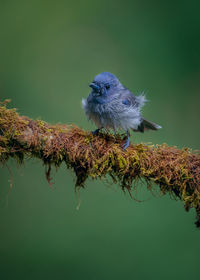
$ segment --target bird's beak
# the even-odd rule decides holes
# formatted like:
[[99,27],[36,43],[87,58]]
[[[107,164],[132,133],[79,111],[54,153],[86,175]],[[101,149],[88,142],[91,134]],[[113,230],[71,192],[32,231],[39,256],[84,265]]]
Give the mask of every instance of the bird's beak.
[[100,92],[101,87],[98,85],[94,83],[92,83],[88,86],[90,87],[96,92]]

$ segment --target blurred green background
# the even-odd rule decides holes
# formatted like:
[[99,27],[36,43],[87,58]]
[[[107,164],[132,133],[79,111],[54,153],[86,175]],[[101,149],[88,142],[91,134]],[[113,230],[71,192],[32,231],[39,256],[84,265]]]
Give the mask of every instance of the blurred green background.
[[[52,123],[74,123],[85,129],[91,130],[95,127],[88,122],[81,107],[81,97],[87,97],[90,90],[88,86],[95,75],[103,71],[110,71],[117,75],[123,84],[130,88],[136,94],[144,90],[150,102],[142,110],[145,117],[162,125],[163,130],[143,134],[135,133],[131,139],[136,142],[166,143],[180,147],[189,147],[200,150],[199,112],[200,98],[200,30],[199,1],[113,1],[41,1],[36,0],[24,1],[8,1],[0,0],[0,96],[1,100],[7,98],[12,99],[11,107],[16,107],[21,114],[34,118],[39,118]],[[105,182],[87,180],[86,189],[81,191],[81,206],[79,211],[75,210],[78,200],[74,190],[75,175],[64,166],[53,172],[54,188],[50,189],[45,178],[43,164],[38,160],[27,160],[24,166],[18,166],[15,162],[9,161],[8,166],[12,172],[13,188],[9,191],[9,170],[5,167],[0,170],[1,182],[0,197],[0,279],[167,279],[198,279],[199,273],[200,232],[194,226],[195,212],[185,213],[182,202],[171,200],[169,196],[159,197],[159,191],[156,198],[141,184],[134,195],[143,200],[142,204],[131,200],[128,194],[124,194],[117,185],[109,185]]]

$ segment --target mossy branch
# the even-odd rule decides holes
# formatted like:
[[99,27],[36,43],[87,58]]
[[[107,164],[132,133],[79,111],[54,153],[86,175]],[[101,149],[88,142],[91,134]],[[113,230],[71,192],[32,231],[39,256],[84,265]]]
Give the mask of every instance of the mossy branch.
[[51,165],[59,166],[62,162],[66,163],[67,167],[74,170],[77,178],[76,182],[76,186],[83,186],[86,179],[90,177],[94,179],[104,177],[108,174],[112,177],[113,181],[120,184],[123,190],[131,191],[133,180],[144,178],[149,189],[152,187],[152,183],[157,184],[163,194],[170,193],[173,197],[181,199],[184,203],[187,212],[191,208],[196,208],[197,217],[196,226],[200,228],[200,152],[192,152],[189,148],[179,149],[175,147],[170,147],[166,144],[160,145],[136,144],[132,145],[124,152],[121,147],[124,140],[119,135],[115,136],[108,134],[100,134],[96,136],[75,126],[56,124],[58,125],[52,125],[40,120],[33,120],[27,117],[19,115],[15,109],[8,109],[5,104],[9,101],[3,101],[0,106],[0,161],[3,165],[11,157],[17,159],[20,164],[27,157],[36,157],[42,160],[49,168],[46,174],[47,179],[50,183],[50,169]]

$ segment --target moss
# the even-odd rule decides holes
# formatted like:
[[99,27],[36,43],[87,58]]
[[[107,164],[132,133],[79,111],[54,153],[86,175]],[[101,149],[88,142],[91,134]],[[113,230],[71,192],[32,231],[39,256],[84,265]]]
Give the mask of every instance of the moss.
[[15,158],[19,163],[23,162],[25,158],[36,157],[42,160],[48,168],[46,171],[46,177],[50,185],[52,185],[50,174],[52,165],[59,166],[62,162],[66,163],[67,167],[73,169],[77,177],[76,184],[77,187],[83,187],[86,180],[89,177],[93,179],[102,178],[109,174],[114,183],[118,182],[122,189],[128,191],[130,195],[133,190],[133,180],[134,183],[143,178],[145,181],[149,190],[152,190],[154,183],[158,185],[162,194],[170,193],[171,197],[181,199],[184,203],[187,212],[190,208],[196,208],[197,218],[196,226],[200,227],[200,155],[198,151],[194,152],[189,148],[179,149],[176,147],[170,147],[166,144],[158,145],[146,144],[144,143],[132,145],[124,152],[121,147],[126,135],[116,135],[101,133],[97,136],[93,136],[90,132],[84,131],[76,126],[59,124],[53,125],[47,123],[41,120],[34,120],[19,115],[15,109],[7,109],[7,101],[0,103],[0,161],[3,165],[11,157]]

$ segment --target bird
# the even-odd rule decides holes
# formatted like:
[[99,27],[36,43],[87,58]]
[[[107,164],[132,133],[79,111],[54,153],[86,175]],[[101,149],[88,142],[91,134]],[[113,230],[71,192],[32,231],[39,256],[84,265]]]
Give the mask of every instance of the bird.
[[88,85],[92,89],[87,99],[82,98],[82,106],[89,120],[91,120],[97,126],[96,130],[92,131],[93,135],[98,134],[100,130],[104,128],[107,130],[112,129],[116,133],[117,130],[122,130],[126,132],[127,137],[125,142],[122,147],[124,151],[130,146],[129,131],[131,130],[135,132],[143,132],[147,130],[157,130],[163,127],[153,122],[146,120],[141,114],[141,109],[147,101],[145,96],[143,93],[137,96],[134,95],[128,88],[124,87],[117,77],[113,74],[109,72],[102,72],[96,76],[92,82]]

